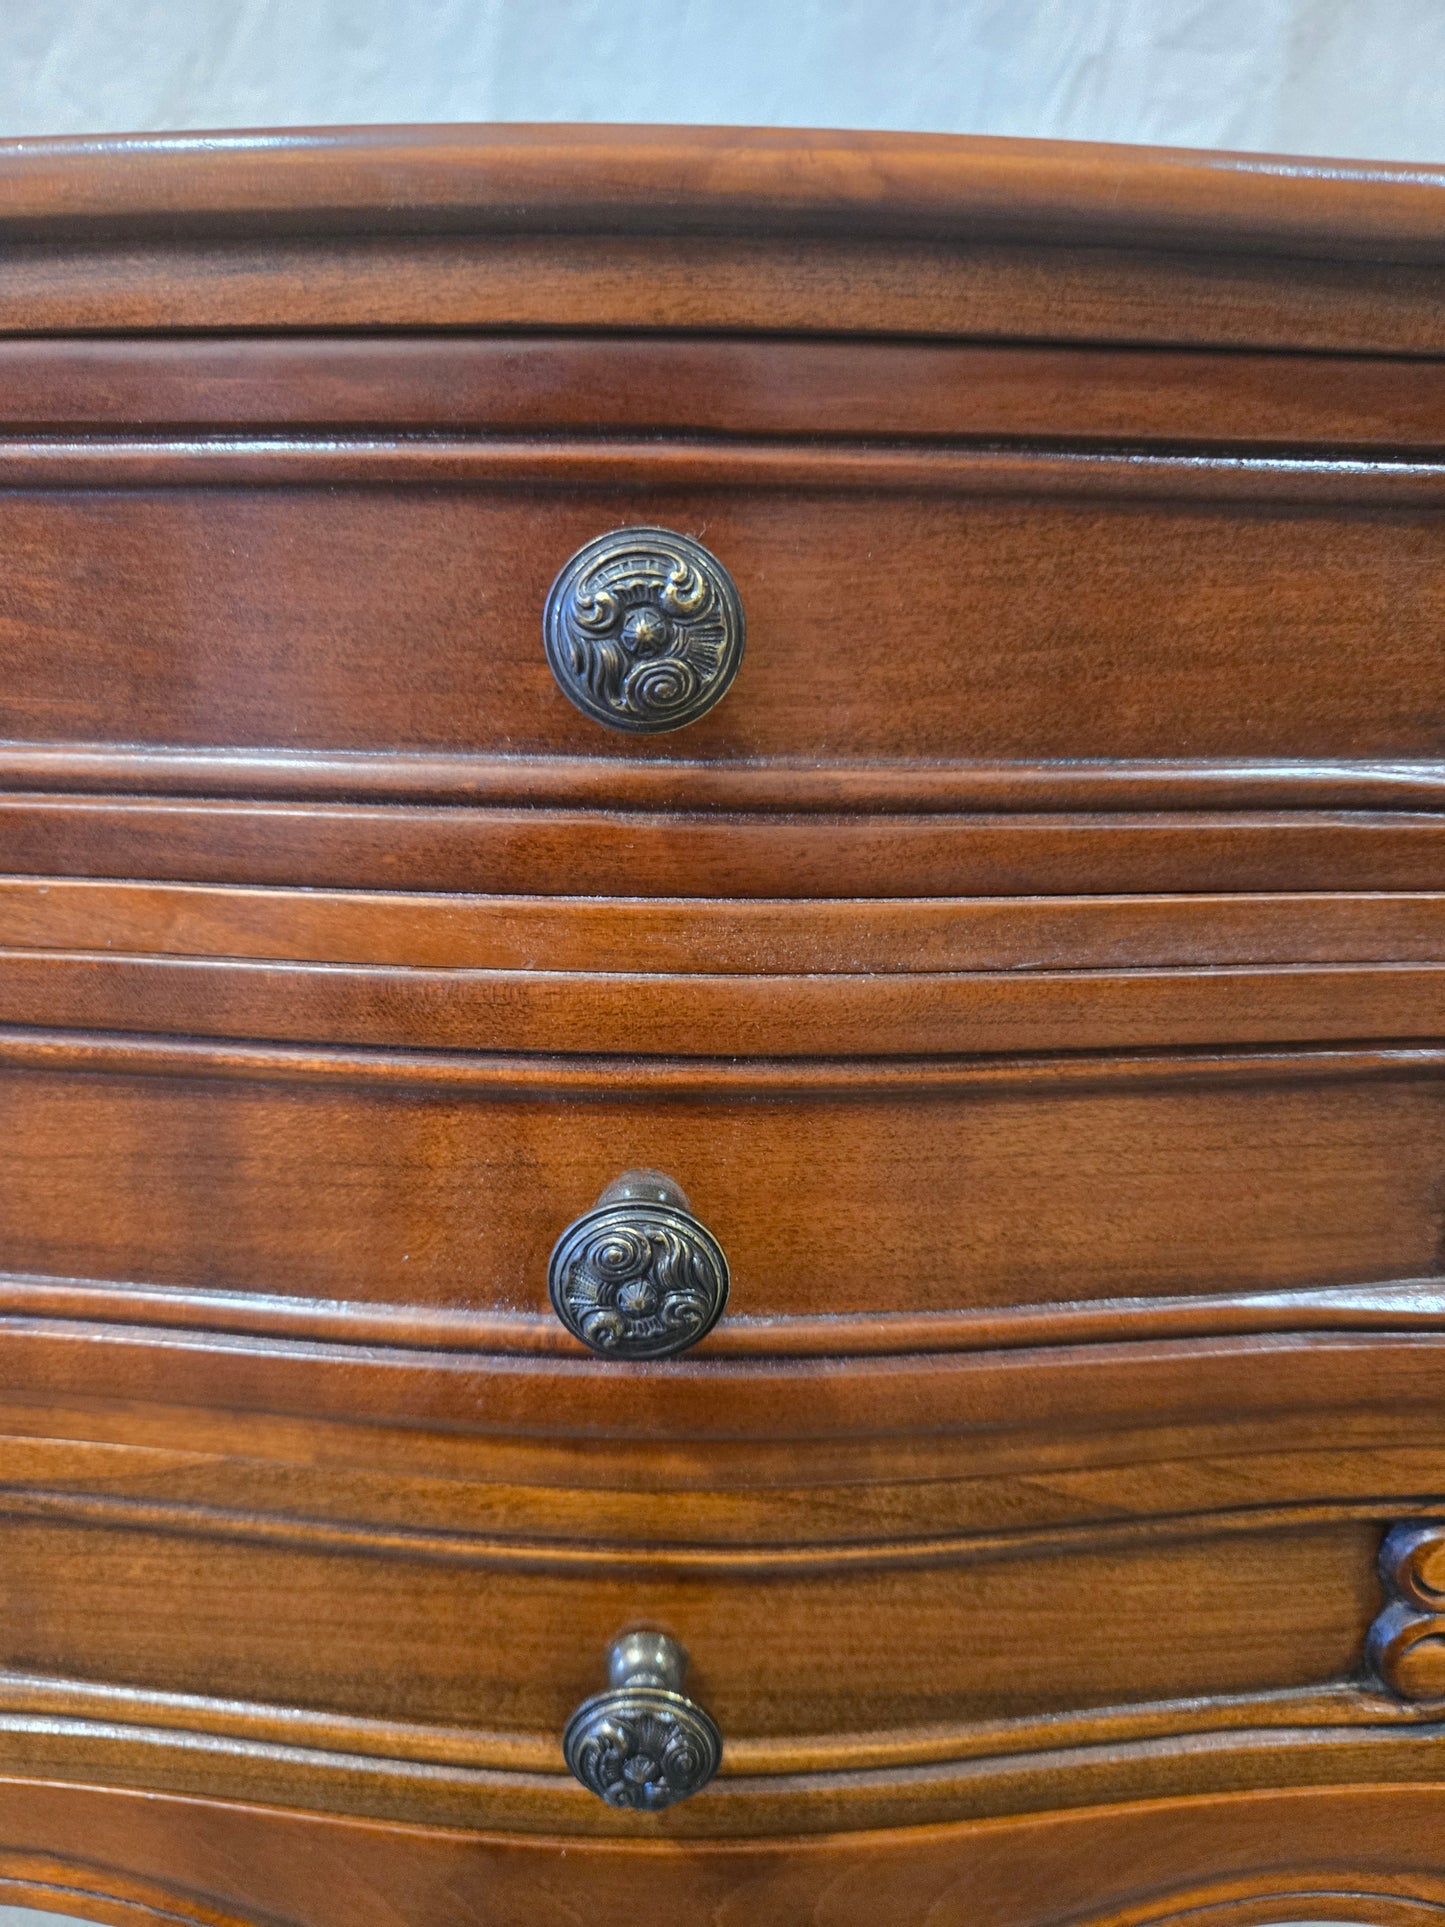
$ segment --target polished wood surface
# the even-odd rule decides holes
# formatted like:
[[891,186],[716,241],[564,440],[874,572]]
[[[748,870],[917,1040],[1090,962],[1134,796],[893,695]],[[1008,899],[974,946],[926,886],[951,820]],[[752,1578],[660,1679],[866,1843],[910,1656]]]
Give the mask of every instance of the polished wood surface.
[[395,1830],[355,1821],[214,1802],[6,1782],[3,1797],[33,1849],[10,1849],[0,1861],[7,1897],[115,1923],[182,1918],[215,1927],[275,1919],[318,1924],[333,1919],[339,1898],[352,1920],[377,1927],[417,1909],[449,1927],[488,1917],[511,1927],[572,1922],[580,1911],[627,1916],[643,1883],[656,1906],[706,1909],[723,1922],[746,1917],[770,1927],[886,1916],[908,1927],[1010,1927],[1021,1918],[1121,1927],[1188,1919],[1219,1927],[1259,1927],[1287,1916],[1373,1923],[1373,1927],[1427,1927],[1445,1901],[1434,1843],[1443,1791],[1424,1771],[1418,1784],[1148,1800],[1006,1821],[703,1848],[640,1840],[632,1849],[546,1842],[431,1828]]
[[[1445,701],[1439,640],[1445,609],[1445,180],[1430,170],[880,135],[503,127],[0,143],[0,1773],[0,1896],[110,1922],[282,1927],[616,1924],[667,1911],[731,1922],[1031,1927],[1330,1918],[1408,1927],[1438,1916],[1445,1365]],[[539,626],[549,584],[579,544],[636,523],[700,540],[737,580],[749,631],[737,684],[689,729],[624,738],[587,720],[552,681]],[[629,1167],[679,1183],[731,1264],[727,1314],[686,1356],[637,1364],[587,1353],[549,1310],[547,1262],[556,1237]],[[644,1623],[680,1642],[725,1745],[716,1781],[660,1815],[613,1810],[568,1776],[560,1735],[619,1632]]]
[[8,246],[0,318],[9,330],[52,332],[198,329],[587,327],[905,335],[1441,352],[1439,173],[1417,167],[899,135],[726,129],[495,127],[433,130],[331,130],[7,143],[0,150]]
[[[644,486],[645,471],[669,466],[642,445],[591,448],[592,475],[571,476],[565,450],[533,443],[516,463],[485,441],[455,456],[423,441],[400,452],[406,478],[345,447],[296,445],[258,489],[246,446],[210,456],[209,486],[187,489],[187,450],[142,449],[137,472],[110,472],[85,454],[36,493],[25,483],[59,462],[55,449],[0,455],[0,547],[6,555],[0,728],[10,740],[300,749],[573,753],[588,758],[746,760],[1031,762],[1052,759],[1426,760],[1437,741],[1419,693],[1437,685],[1445,584],[1439,539],[1445,469],[1427,462],[1360,477],[1342,466],[1295,478],[1263,461],[1255,498],[1248,462],[1165,456],[1146,474],[1127,456],[965,454],[876,452],[766,447],[760,467],[731,449],[687,452],[688,475]],[[751,641],[735,686],[717,708],[678,738],[616,738],[576,711],[557,688],[536,642],[537,612],[558,569],[585,540],[630,524],[699,530],[738,583]]]
[[403,1307],[420,1317],[442,1312],[437,1341],[493,1346],[547,1332],[546,1257],[561,1231],[625,1169],[666,1168],[725,1247],[734,1277],[729,1314],[707,1345],[727,1349],[751,1319],[773,1320],[770,1343],[787,1350],[794,1320],[819,1320],[845,1351],[896,1314],[958,1315],[1028,1305],[1298,1291],[1426,1279],[1439,1263],[1441,1162],[1445,1159],[1445,1052],[1425,1050],[968,1063],[538,1059],[186,1046],[166,1052],[125,1041],[0,1035],[0,1096],[9,1123],[0,1266],[6,1274],[107,1284],[117,1313],[135,1289],[263,1294],[292,1320],[317,1303]]

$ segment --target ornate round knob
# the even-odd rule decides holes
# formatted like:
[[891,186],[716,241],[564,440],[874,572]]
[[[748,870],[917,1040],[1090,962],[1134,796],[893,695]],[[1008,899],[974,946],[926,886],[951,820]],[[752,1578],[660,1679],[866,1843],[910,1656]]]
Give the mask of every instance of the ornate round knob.
[[544,617],[545,646],[550,667],[563,693],[585,714],[608,727],[627,732],[654,733],[678,729],[700,718],[724,696],[743,658],[745,619],[736,587],[718,559],[690,537],[660,528],[640,527],[613,531],[586,544],[563,568],[549,592]]
[[630,1359],[650,1359],[676,1354],[696,1343],[713,1327],[726,1305],[731,1281],[726,1257],[712,1233],[692,1214],[685,1193],[672,1181],[656,1171],[629,1171],[605,1189],[594,1207],[564,1230],[550,1257],[548,1284],[552,1306],[565,1327],[596,1353]]
[[568,1768],[582,1784],[613,1807],[656,1811],[697,1793],[716,1773],[722,1754],[722,1738],[712,1718],[680,1690],[688,1659],[684,1649],[661,1633],[639,1631],[625,1634],[614,1643],[608,1654],[609,1689],[587,1699],[575,1710],[564,1732],[563,1749]]

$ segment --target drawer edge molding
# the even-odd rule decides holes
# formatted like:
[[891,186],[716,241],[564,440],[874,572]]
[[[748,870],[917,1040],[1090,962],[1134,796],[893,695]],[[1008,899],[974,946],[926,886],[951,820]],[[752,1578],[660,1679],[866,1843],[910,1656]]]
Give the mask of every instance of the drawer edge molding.
[[1438,890],[1442,872],[1445,814],[1441,809],[1095,811],[1088,813],[797,812],[651,811],[330,803],[299,806],[275,799],[60,794],[0,790],[0,830],[6,874],[193,882],[394,890],[400,879],[416,892],[608,896],[624,876],[630,896],[674,898],[681,882],[693,897],[789,898],[804,876],[809,899],[1229,892]]
[[[912,1927],[1049,1927],[1064,1916],[1081,1927],[1154,1927],[1340,1917],[1392,1927],[1430,1927],[1445,1909],[1445,1885],[1431,1851],[1445,1813],[1445,1787],[1422,1772],[1420,1783],[1305,1785],[1271,1791],[1210,1791],[989,1822],[787,1837],[759,1828],[759,1837],[692,1842],[685,1853],[657,1834],[626,1841],[507,1834],[471,1826],[400,1830],[361,1819],[10,1774],[2,1782],[6,1809],[33,1848],[0,1850],[0,1893],[7,1900],[98,1920],[152,1919],[164,1927],[326,1927],[336,1889],[366,1897],[355,1913],[359,1927],[382,1927],[401,1918],[428,1927],[497,1915],[546,1927],[630,1919],[641,1875],[654,1914],[793,1921],[802,1915]],[[176,1842],[188,1849],[178,1878]]]
[[1172,809],[1407,810],[1445,807],[1445,759],[1214,759],[1006,762],[836,762],[778,758],[726,761],[669,756],[448,753],[398,748],[381,753],[362,750],[11,741],[0,744],[0,791],[486,805],[579,806],[606,804],[632,809],[715,808],[763,812],[1168,811]]
[[[1432,1502],[1379,1497],[1254,1503],[1200,1510],[1079,1519],[1070,1522],[957,1532],[950,1535],[801,1543],[672,1542],[540,1537],[513,1528],[503,1536],[455,1526],[423,1527],[352,1516],[310,1515],[199,1500],[130,1495],[86,1488],[82,1471],[77,1483],[58,1486],[14,1479],[0,1486],[0,1520],[279,1548],[306,1555],[342,1555],[587,1580],[618,1576],[635,1585],[677,1579],[747,1587],[772,1580],[804,1581],[1026,1560],[1039,1555],[1078,1556],[1166,1547],[1237,1536],[1258,1548],[1260,1536],[1352,1524],[1376,1525],[1383,1514],[1400,1521],[1396,1531],[1431,1533]],[[1385,1688],[1397,1701],[1412,1696]]]
[[558,1093],[741,1094],[954,1092],[969,1089],[1088,1088],[1104,1084],[1242,1083],[1438,1075],[1445,1066],[1445,1043],[1080,1052],[981,1059],[977,1057],[829,1059],[761,1057],[750,1059],[609,1056],[339,1047],[0,1024],[0,1066],[135,1075],[321,1081],[531,1094],[552,1102]]
[[[701,1839],[935,1824],[1171,1796],[1354,1783],[1395,1784],[1427,1780],[1441,1741],[1438,1724],[1399,1718],[1389,1706],[1345,1687],[1213,1707],[1197,1701],[1030,1721],[993,1752],[986,1737],[959,1732],[960,1752],[909,1764],[861,1766],[830,1762],[824,1749],[804,1771],[780,1748],[781,1772],[740,1742],[713,1787],[643,1835]],[[560,1766],[532,1765],[557,1744],[551,1735],[497,1747],[506,1765],[480,1763],[494,1755],[480,1736],[447,1734],[313,1715],[294,1709],[249,1709],[224,1702],[165,1707],[161,1697],[58,1683],[27,1695],[49,1711],[7,1710],[5,1701],[27,1698],[0,1685],[0,1773],[186,1794],[412,1823],[637,1840],[636,1815],[616,1815],[577,1786]],[[360,1748],[410,1745],[410,1755]]]
[[[1111,1341],[1323,1332],[1445,1332],[1445,1279],[1427,1276],[1264,1290],[1052,1301],[944,1311],[732,1316],[709,1335],[707,1356],[718,1359],[859,1358],[1030,1349]],[[479,1370],[492,1354],[578,1359],[577,1343],[546,1312],[484,1311],[403,1302],[385,1303],[114,1280],[0,1272],[0,1316],[329,1344],[475,1354]]]
[[[1034,1753],[1190,1734],[1391,1727],[1408,1732],[1424,1716],[1352,1681],[1317,1686],[1125,1704],[919,1727],[784,1737],[741,1737],[729,1746],[721,1777],[728,1779],[937,1767],[968,1760],[1004,1762]],[[379,1760],[478,1768],[495,1772],[564,1774],[556,1734],[401,1720],[0,1668],[0,1717],[38,1717],[109,1723],[330,1751]]]
[[1222,1452],[1265,1431],[1279,1450],[1329,1421],[1338,1444],[1407,1442],[1434,1426],[1445,1387],[1445,1333],[1426,1332],[1308,1332],[1066,1345],[1011,1351],[858,1358],[847,1367],[847,1399],[841,1397],[840,1364],[828,1358],[674,1361],[618,1367],[613,1361],[433,1352],[12,1316],[0,1319],[0,1391],[37,1401],[112,1400],[120,1383],[129,1403],[207,1407],[297,1417],[425,1426],[474,1436],[580,1445],[774,1445],[825,1451],[885,1440],[900,1477],[914,1453],[945,1442],[951,1455],[966,1441],[978,1471],[1028,1445],[1190,1430]]
[[1274,892],[1120,896],[857,898],[544,897],[526,894],[446,895],[0,875],[0,948],[303,963],[626,973],[683,970],[694,975],[919,975],[941,971],[1086,969],[1445,961],[1445,891]]
[[1085,451],[1039,438],[1018,450],[960,445],[897,447],[840,441],[836,443],[593,436],[561,437],[245,434],[180,437],[0,436],[0,486],[12,489],[191,489],[215,487],[459,486],[614,486],[620,468],[637,487],[888,493],[1181,501],[1328,503],[1430,508],[1445,502],[1445,462],[1426,457],[1316,456],[1308,453]]
[[0,949],[0,988],[10,1020],[38,1025],[332,1045],[519,1052],[778,1057],[972,1056],[1445,1038],[1445,962],[1303,963],[1021,971],[958,970],[897,974],[763,975],[451,968],[281,961],[89,951]]

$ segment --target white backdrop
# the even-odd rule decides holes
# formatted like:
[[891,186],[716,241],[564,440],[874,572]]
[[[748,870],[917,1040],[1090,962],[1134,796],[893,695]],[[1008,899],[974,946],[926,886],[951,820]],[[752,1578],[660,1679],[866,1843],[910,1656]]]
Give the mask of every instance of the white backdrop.
[[1409,160],[1445,160],[1445,0],[0,0],[0,135],[383,121],[519,119],[631,120],[876,127],[1158,142]]

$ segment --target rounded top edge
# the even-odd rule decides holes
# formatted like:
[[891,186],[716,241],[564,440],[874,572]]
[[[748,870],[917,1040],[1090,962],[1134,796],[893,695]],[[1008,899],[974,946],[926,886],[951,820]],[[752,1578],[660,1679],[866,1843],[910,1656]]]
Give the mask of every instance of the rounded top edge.
[[1445,261],[1445,166],[988,137],[815,129],[542,123],[194,131],[0,140],[0,233],[116,235],[191,232],[633,231],[1063,241],[1076,245],[1260,251]]

